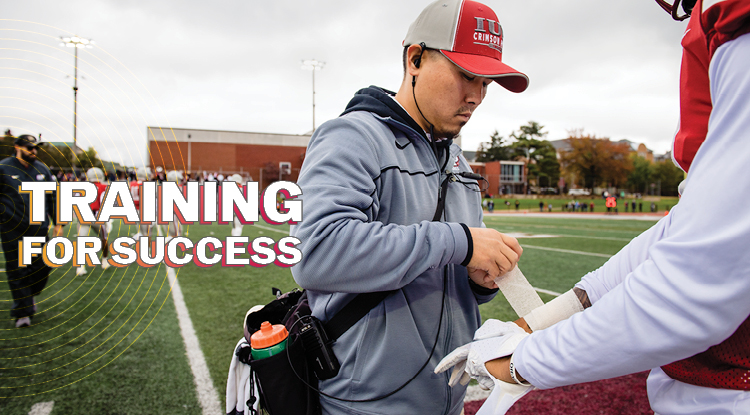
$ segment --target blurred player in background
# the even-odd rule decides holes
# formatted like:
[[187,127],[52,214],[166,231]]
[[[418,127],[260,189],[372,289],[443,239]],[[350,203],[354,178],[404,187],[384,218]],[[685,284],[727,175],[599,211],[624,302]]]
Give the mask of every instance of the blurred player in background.
[[[166,242],[168,242],[175,237],[182,236],[182,230],[183,228],[176,214],[173,221],[167,225],[167,231]],[[181,191],[184,191],[183,172],[173,170],[166,173],[166,181],[171,182],[177,183]]]
[[[108,255],[107,241],[109,232],[111,229],[111,221],[108,222],[101,224],[96,223],[92,224],[83,224],[79,223],[78,230],[78,236],[89,236],[92,230],[98,236],[102,243],[102,259],[101,266],[104,271],[111,266],[106,259]],[[86,180],[96,185],[97,193],[97,197],[95,201],[90,204],[91,209],[95,216],[97,216],[107,189],[106,179],[103,171],[99,168],[93,167],[86,172]],[[87,271],[85,265],[81,264],[76,270],[76,276],[85,275]]]
[[[233,227],[231,231],[232,236],[242,236],[243,225],[235,215],[233,222]],[[241,186],[245,184],[243,177],[239,174],[234,174],[229,176],[227,180],[232,181],[236,183]]]
[[[152,176],[151,171],[148,167],[138,167],[135,172],[135,180],[130,182],[130,189],[136,209],[140,210],[140,187],[142,183],[151,180]],[[142,236],[150,237],[152,229],[154,228],[154,223],[146,222],[141,222],[138,226],[138,232],[132,236],[137,240]]]

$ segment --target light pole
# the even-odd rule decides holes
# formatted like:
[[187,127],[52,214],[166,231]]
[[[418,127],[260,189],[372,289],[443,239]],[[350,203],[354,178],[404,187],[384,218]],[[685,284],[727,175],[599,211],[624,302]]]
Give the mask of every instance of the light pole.
[[312,125],[313,123],[312,131],[315,132],[315,71],[322,69],[326,62],[321,62],[314,59],[310,60],[302,60],[302,69],[311,70],[312,72]]
[[59,46],[71,48],[74,48],[74,55],[75,59],[74,68],[74,84],[73,88],[74,94],[74,118],[73,123],[74,153],[78,150],[77,141],[77,93],[78,89],[77,84],[77,71],[78,49],[89,48],[93,48],[94,41],[77,36],[67,37],[61,37],[60,38],[62,42]]

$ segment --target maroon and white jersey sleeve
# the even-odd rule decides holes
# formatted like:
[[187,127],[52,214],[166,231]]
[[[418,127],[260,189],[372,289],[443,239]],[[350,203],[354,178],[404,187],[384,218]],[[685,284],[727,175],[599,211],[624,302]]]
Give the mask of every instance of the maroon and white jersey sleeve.
[[[514,359],[519,373],[537,387],[548,388],[608,378],[660,367],[701,353],[733,336],[750,315],[750,257],[747,253],[750,242],[750,178],[746,168],[750,156],[750,34],[734,36],[725,33],[722,25],[705,26],[707,17],[716,17],[715,22],[726,22],[732,11],[750,5],[750,1],[725,0],[696,5],[702,14],[694,14],[690,26],[701,16],[707,46],[721,43],[712,52],[709,47],[710,59],[705,67],[710,107],[704,137],[690,160],[684,159],[689,167],[685,191],[678,205],[645,236],[634,240],[621,256],[612,257],[616,263],[603,266],[609,272],[594,272],[582,281],[596,293],[592,307],[550,328],[534,333],[519,344]],[[726,413],[719,411],[739,404],[750,407],[750,394],[739,390],[699,387],[675,381],[668,399],[658,393],[651,396],[652,406],[665,408],[683,403],[675,400],[680,396],[690,401],[693,391],[680,394],[678,388],[697,388],[712,397],[706,408],[689,413]],[[723,4],[732,7],[715,9],[710,8]],[[715,40],[727,35],[723,43]]]

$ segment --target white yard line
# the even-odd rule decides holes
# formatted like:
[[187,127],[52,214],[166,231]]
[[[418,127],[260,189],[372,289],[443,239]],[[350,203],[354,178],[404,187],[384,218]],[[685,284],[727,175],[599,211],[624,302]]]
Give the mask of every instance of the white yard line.
[[270,227],[256,224],[253,225],[253,227],[261,228],[262,229],[279,233],[288,234],[289,234],[289,232],[284,230],[280,230],[275,228]]
[[526,212],[521,211],[517,212],[504,212],[484,213],[484,217],[491,216],[503,216],[508,217],[512,216],[525,217],[567,218],[580,219],[602,219],[625,220],[631,220],[650,221],[655,222],[661,219],[665,215],[661,214],[624,214],[620,215],[601,213],[558,213]]
[[180,330],[185,344],[186,352],[193,375],[199,402],[202,408],[204,415],[219,415],[223,414],[217,391],[214,387],[211,377],[188,311],[178,282],[175,274],[174,269],[167,267],[167,273],[172,289],[172,294],[179,322]]
[[50,401],[48,402],[42,402],[34,404],[28,414],[29,415],[48,415],[52,412],[54,405],[54,401]]
[[540,288],[534,287],[532,287],[535,291],[543,293],[554,296],[559,296],[563,294],[557,292]]
[[524,248],[529,248],[557,252],[574,254],[598,257],[609,258],[613,255],[597,253],[593,253],[581,251],[570,250],[555,248],[544,247],[524,244],[521,246]]

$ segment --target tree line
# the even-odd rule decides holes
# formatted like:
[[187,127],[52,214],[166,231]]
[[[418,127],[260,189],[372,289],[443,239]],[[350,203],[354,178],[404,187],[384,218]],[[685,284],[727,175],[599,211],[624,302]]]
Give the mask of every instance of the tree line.
[[[36,158],[52,170],[70,171],[74,168],[79,171],[84,171],[92,167],[98,167],[104,169],[104,163],[98,156],[96,150],[92,147],[74,154],[73,144],[62,146],[45,143],[39,147]],[[0,160],[16,154],[14,146],[16,138],[10,129],[6,129],[4,134],[0,140]]]
[[510,134],[507,139],[499,134],[497,130],[490,136],[490,141],[480,144],[476,154],[476,161],[481,162],[508,160],[526,162],[529,185],[541,188],[557,187],[560,176],[564,179],[565,187],[578,187],[592,190],[596,188],[614,188],[640,194],[656,193],[667,196],[676,196],[678,186],[684,177],[683,172],[670,160],[665,160],[652,162],[633,151],[627,142],[613,142],[609,138],[586,134],[581,130],[570,131],[566,139],[567,145],[558,152],[551,142],[543,139],[548,135],[543,126],[533,120],[529,122]]

